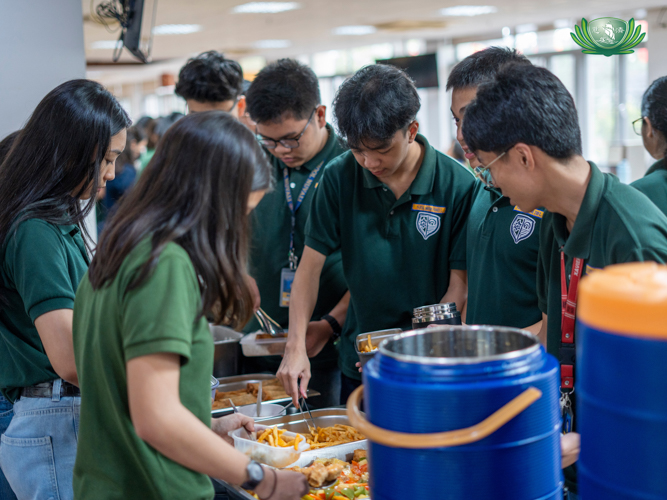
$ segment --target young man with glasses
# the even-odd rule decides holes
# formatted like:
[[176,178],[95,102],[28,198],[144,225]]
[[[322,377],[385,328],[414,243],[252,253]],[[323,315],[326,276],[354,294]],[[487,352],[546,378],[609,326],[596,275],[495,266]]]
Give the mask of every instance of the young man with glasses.
[[320,271],[330,254],[341,251],[346,280],[351,294],[350,305],[339,345],[340,365],[342,373],[341,403],[345,403],[349,395],[360,383],[354,342],[357,334],[389,328],[411,329],[413,308],[440,302],[455,302],[460,309],[465,302],[466,291],[465,262],[465,227],[475,178],[461,164],[434,149],[419,132],[416,116],[420,108],[419,96],[412,80],[401,70],[389,65],[373,65],[362,69],[342,84],[333,103],[339,132],[351,149],[328,166],[317,191],[306,231],[306,247],[294,281],[287,348],[278,375],[289,394],[295,399],[306,391],[311,376],[307,353],[307,323],[316,302]]
[[[504,63],[515,62],[521,64],[531,64],[527,58],[513,49],[501,47],[490,47],[465,58],[452,69],[447,81],[447,90],[452,90],[452,103],[451,110],[457,129],[457,138],[471,166],[481,180],[476,186],[467,228],[466,258],[468,282],[468,299],[465,318],[466,324],[482,324],[524,328],[536,334],[540,329],[542,316],[538,306],[535,288],[539,242],[539,229],[544,211],[538,209],[528,213],[515,205],[488,181],[488,171],[481,169],[478,161],[466,144],[461,132],[461,126],[466,108],[475,97],[479,85],[492,79]],[[495,298],[503,297],[502,301]]]
[[577,498],[576,465],[579,443],[577,428],[575,361],[575,321],[578,283],[581,276],[612,264],[639,261],[667,262],[667,218],[644,196],[612,175],[602,173],[595,164],[583,158],[577,112],[572,98],[560,80],[546,69],[524,64],[509,64],[500,70],[493,81],[479,86],[475,100],[467,106],[462,126],[465,143],[491,177],[494,184],[512,202],[528,212],[542,206],[547,210],[542,221],[537,276],[537,293],[543,320],[540,336],[547,346],[547,350],[559,360],[561,367],[560,389],[565,437],[562,442],[564,473],[571,500]]
[[242,94],[242,87],[244,82],[242,69],[238,62],[225,58],[223,54],[215,51],[208,51],[188,60],[186,64],[181,68],[175,89],[175,93],[186,100],[189,113],[217,110],[228,112],[237,118],[245,114],[245,99]]
[[[246,94],[248,112],[255,123],[258,140],[267,150],[274,169],[276,188],[266,195],[252,214],[252,239],[250,251],[250,275],[256,280],[263,310],[287,330],[291,288],[295,271],[299,267],[305,241],[304,230],[320,180],[327,164],[345,151],[325,117],[326,107],[321,104],[318,79],[310,68],[292,59],[282,59],[267,66],[259,72]],[[340,252],[334,252],[326,260],[322,274],[318,282],[319,300],[308,318],[308,356],[313,358],[314,388],[323,394],[313,403],[322,407],[338,404],[340,376],[337,366],[337,354],[333,342],[337,337],[345,320],[349,295],[343,274]],[[246,359],[246,372],[259,371],[276,372],[282,359],[278,356]],[[256,331],[260,326],[254,319],[245,328],[246,332]]]

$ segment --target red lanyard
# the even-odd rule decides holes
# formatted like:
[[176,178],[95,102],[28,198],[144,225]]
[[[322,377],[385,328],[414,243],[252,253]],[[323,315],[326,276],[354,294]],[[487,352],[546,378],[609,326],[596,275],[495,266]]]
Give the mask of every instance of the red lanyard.
[[565,258],[564,251],[561,249],[561,295],[562,303],[561,330],[562,334],[561,338],[561,342],[570,344],[574,343],[575,314],[576,310],[578,286],[582,271],[583,265],[583,259],[574,257],[573,262],[569,290],[568,290],[566,273]]

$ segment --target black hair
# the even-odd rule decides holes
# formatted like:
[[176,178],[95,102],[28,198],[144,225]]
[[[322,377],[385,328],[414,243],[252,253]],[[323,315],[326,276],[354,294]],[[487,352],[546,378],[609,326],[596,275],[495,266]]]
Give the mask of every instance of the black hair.
[[502,65],[510,62],[531,64],[527,57],[515,50],[507,47],[493,46],[477,52],[465,58],[455,65],[451,71],[447,80],[446,89],[448,91],[452,89],[456,90],[476,87],[483,83],[493,79]]
[[10,150],[14,143],[16,138],[21,130],[13,132],[0,141],[0,165],[2,163],[9,153]]
[[133,164],[137,159],[132,151],[131,146],[132,142],[138,143],[146,139],[144,134],[136,125],[131,127],[127,131],[127,135],[125,148],[116,160],[115,167],[115,174],[118,175],[123,172],[124,169],[127,164]]
[[581,137],[577,113],[574,100],[560,80],[547,69],[525,64],[510,63],[501,68],[493,81],[481,84],[478,88],[476,98],[467,106],[462,126],[462,131],[465,142],[472,151],[485,151],[500,154],[519,142],[538,147],[551,157],[561,160],[582,154]]
[[665,142],[665,149],[664,154],[667,158],[667,76],[663,76],[653,81],[644,94],[642,98],[641,111],[642,116],[648,118],[652,126],[662,134]]
[[[57,225],[78,224],[84,234],[88,236],[83,220],[94,207],[96,189],[101,183],[101,164],[105,159],[112,137],[131,125],[131,120],[113,95],[100,84],[89,80],[79,79],[63,83],[47,94],[37,106],[24,127],[19,133],[8,155],[0,166],[0,244],[4,244],[11,230],[27,219],[38,218]],[[93,194],[85,205],[80,204],[80,199],[91,187]]]
[[220,102],[237,100],[242,91],[243,77],[243,71],[238,62],[225,58],[223,54],[216,51],[208,51],[188,60],[186,64],[181,68],[175,89],[175,93],[186,100],[194,100],[200,102]]
[[271,189],[273,181],[271,166],[253,134],[230,114],[220,111],[209,111],[188,115],[169,129],[135,186],[120,199],[117,210],[106,223],[89,270],[89,279],[94,289],[100,289],[115,278],[125,258],[145,238],[151,236],[151,255],[129,284],[129,290],[140,286],[152,273],[165,246],[171,242],[177,243],[188,253],[200,282],[202,313],[218,322],[226,321],[234,327],[243,326],[252,314],[253,299],[245,277],[249,227],[247,212],[248,197],[252,191]]
[[173,112],[168,115],[164,117],[161,117],[156,120],[156,124],[153,133],[157,135],[158,140],[163,136],[172,125],[185,116],[183,113],[177,112]]
[[317,77],[311,68],[292,59],[284,58],[268,65],[259,72],[246,92],[247,111],[255,123],[279,122],[286,115],[298,120],[306,119],[321,102],[319,83]]
[[149,128],[153,125],[155,120],[151,116],[144,115],[135,122],[133,126],[138,129],[142,131],[147,137],[149,134]]
[[340,86],[333,103],[333,109],[339,135],[351,149],[372,144],[373,148],[381,147],[389,142],[399,130],[405,130],[415,119],[421,105],[415,84],[405,72],[393,66],[381,64],[375,64],[361,69]]

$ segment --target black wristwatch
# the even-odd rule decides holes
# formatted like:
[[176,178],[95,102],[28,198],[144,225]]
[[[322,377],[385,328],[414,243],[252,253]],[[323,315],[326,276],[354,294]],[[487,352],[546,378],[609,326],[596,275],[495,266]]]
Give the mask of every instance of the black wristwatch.
[[258,462],[251,460],[246,467],[246,471],[248,478],[241,486],[243,489],[250,490],[254,490],[265,477],[264,470]]
[[334,341],[339,339],[342,333],[342,329],[340,325],[336,319],[330,315],[327,314],[322,316],[322,320],[327,321],[331,327],[333,331],[332,337]]

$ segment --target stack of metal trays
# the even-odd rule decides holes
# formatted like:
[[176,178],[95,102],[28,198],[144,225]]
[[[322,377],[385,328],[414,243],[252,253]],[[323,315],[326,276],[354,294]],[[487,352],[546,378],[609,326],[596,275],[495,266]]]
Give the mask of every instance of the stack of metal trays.
[[[245,389],[248,383],[256,383],[260,381],[276,379],[275,375],[267,374],[248,374],[219,378],[220,385],[216,388],[218,392],[227,392]],[[233,413],[233,407],[212,410],[212,416],[215,418]],[[264,402],[269,403],[284,404],[290,402],[292,398],[286,397]],[[309,388],[307,394],[309,398],[321,395],[321,393],[315,390]]]
[[[354,450],[367,449],[368,445],[367,439],[306,452],[302,453],[300,459],[289,467],[297,466],[304,467],[308,466],[317,458],[335,458],[346,461],[351,461]],[[268,426],[277,426],[288,431],[309,435],[308,423],[312,424],[306,412],[307,423],[302,414],[295,414],[264,420],[260,424]],[[350,425],[345,408],[331,408],[311,411],[316,426],[323,427],[329,427],[338,424]],[[254,497],[238,486],[229,485],[228,483],[213,479],[226,489],[230,499],[237,500],[255,500]]]

